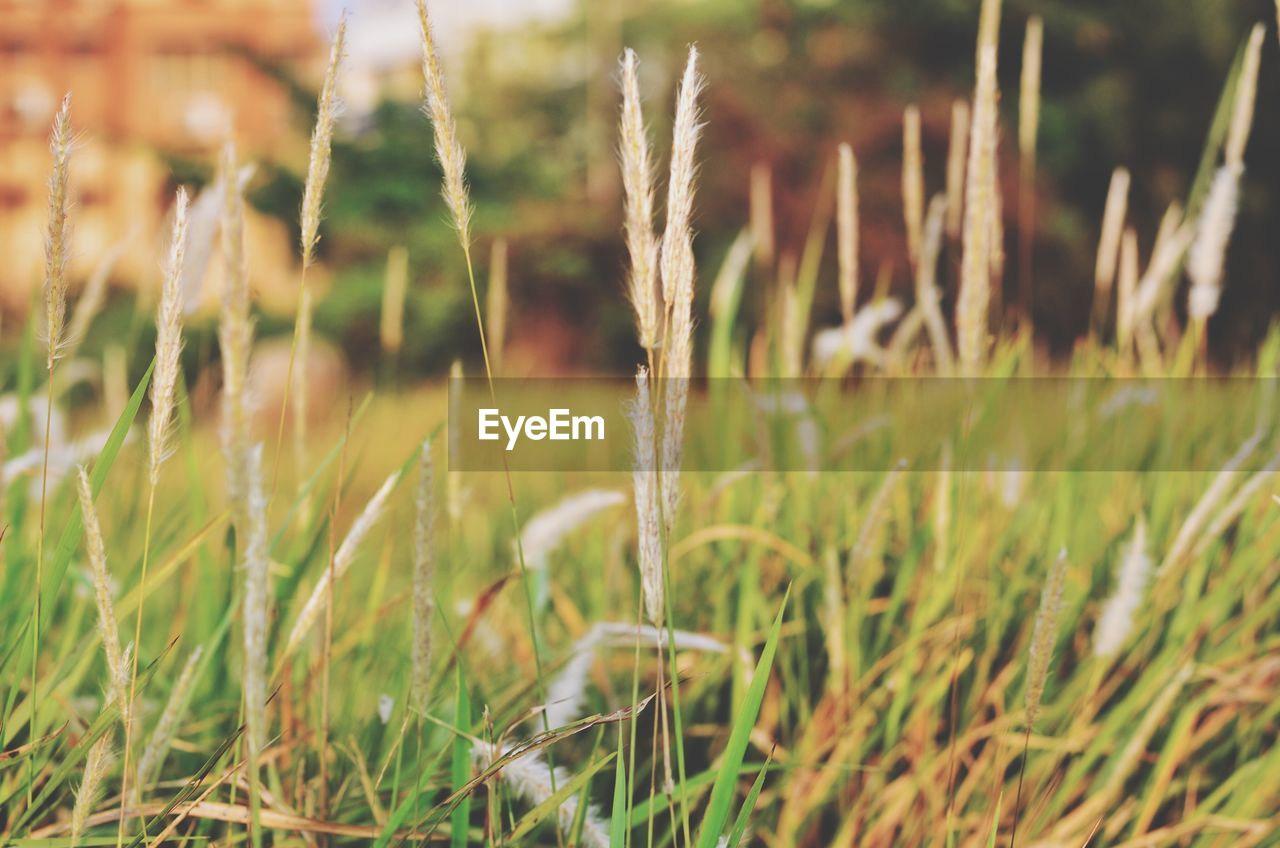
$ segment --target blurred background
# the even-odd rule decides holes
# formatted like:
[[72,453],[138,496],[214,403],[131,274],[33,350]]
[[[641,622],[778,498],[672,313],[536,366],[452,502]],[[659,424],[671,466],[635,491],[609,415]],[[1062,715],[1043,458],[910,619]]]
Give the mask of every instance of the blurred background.
[[[902,109],[913,102],[921,109],[927,192],[942,191],[952,103],[971,96],[978,0],[437,0],[431,7],[468,162],[482,283],[496,238],[507,242],[511,305],[506,373],[627,372],[639,358],[625,296],[620,183],[616,165],[617,60],[625,44],[638,50],[652,142],[665,163],[675,82],[688,42],[699,43],[708,80],[696,221],[702,299],[733,238],[748,224],[752,182],[771,207],[776,231],[764,265],[794,270],[815,215],[822,216],[837,142],[847,139],[859,156],[864,290],[910,290],[901,202]],[[0,0],[0,346],[12,353],[42,284],[49,124],[62,94],[70,90],[76,132],[73,291],[96,271],[107,274],[111,298],[82,348],[90,356],[124,337],[131,371],[146,366],[151,338],[135,316],[155,299],[164,222],[175,187],[209,184],[222,140],[230,134],[254,168],[248,179],[250,267],[261,336],[289,333],[298,273],[298,214],[316,94],[341,0]],[[1224,79],[1251,23],[1275,20],[1272,0],[1005,0],[1000,46],[1001,166],[1010,267],[1005,300],[1016,299],[1017,94],[1023,27],[1032,13],[1045,19],[1033,305],[1038,341],[1061,354],[1087,329],[1098,226],[1112,169],[1123,164],[1133,172],[1130,208],[1145,264],[1164,207],[1188,194]],[[463,264],[439,194],[429,124],[421,112],[420,48],[412,0],[346,0],[350,28],[341,88],[344,107],[325,204],[319,266],[308,278],[319,296],[315,324],[337,368],[398,380],[441,374],[453,359],[479,355]],[[1276,43],[1271,29],[1266,46],[1237,229],[1230,248],[1223,304],[1209,333],[1220,361],[1251,351],[1280,306],[1275,242],[1280,171]],[[408,257],[403,343],[390,351],[380,343],[380,314],[389,257]],[[190,318],[188,364],[197,369],[217,354],[214,329],[219,271],[214,260],[203,283],[205,305]],[[825,253],[813,325],[838,322],[833,248]],[[748,317],[766,306],[767,280],[746,295]]]

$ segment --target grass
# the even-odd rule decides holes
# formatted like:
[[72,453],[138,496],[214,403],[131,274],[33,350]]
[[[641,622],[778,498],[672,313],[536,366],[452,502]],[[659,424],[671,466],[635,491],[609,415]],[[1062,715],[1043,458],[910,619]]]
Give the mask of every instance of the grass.
[[[109,682],[73,476],[25,474],[5,481],[0,583],[0,843],[66,845],[86,759],[99,739],[129,739],[108,768],[78,844],[399,845],[411,843],[650,846],[787,845],[1267,845],[1279,831],[1280,519],[1273,433],[1239,450],[1229,472],[1157,470],[1196,466],[1197,445],[1165,444],[1149,465],[1099,472],[1066,436],[1032,467],[991,471],[967,465],[841,473],[713,472],[725,447],[703,437],[680,440],[685,399],[655,400],[654,454],[683,456],[678,488],[643,494],[659,514],[640,523],[629,509],[606,509],[560,537],[526,570],[519,532],[569,491],[632,488],[631,472],[435,475],[422,495],[404,483],[428,438],[434,466],[447,471],[447,388],[433,384],[374,394],[307,432],[303,451],[265,435],[274,497],[253,542],[265,548],[268,617],[261,625],[268,696],[246,703],[246,640],[235,638],[245,600],[244,503],[226,503],[220,425],[177,390],[172,463],[149,462],[143,439],[130,440],[154,374],[147,369],[102,449],[87,457],[120,620],[137,628],[133,739],[119,725],[120,708],[102,696]],[[682,277],[661,297],[655,266],[631,274],[646,365],[733,380],[805,373],[824,392],[850,375],[930,376],[951,361],[953,331],[911,311],[878,341],[820,368],[805,357],[816,285],[840,287],[846,330],[858,325],[854,152],[845,150],[831,169],[839,273],[822,259],[832,211],[819,208],[798,269],[743,238],[724,256],[707,350],[669,363],[659,335],[689,333],[683,199],[662,274]],[[916,263],[950,259],[907,285],[926,300],[963,265],[960,363],[994,396],[1015,379],[1046,374],[1121,380],[1142,373],[1207,376],[1202,322],[1185,329],[1160,299],[1123,317],[1149,341],[1140,364],[1111,329],[1112,248],[1104,248],[1095,316],[1070,359],[1051,363],[1035,350],[1031,327],[989,336],[1000,309],[991,214],[993,49],[987,49],[969,151],[969,233],[941,233],[955,211],[916,197],[908,219],[924,238]],[[625,628],[644,614],[644,582],[657,645],[610,644],[592,654],[577,721],[551,727],[541,694],[582,656],[577,645],[603,623]],[[1221,156],[1242,157],[1239,98],[1258,69],[1255,32],[1230,73],[1188,208],[1197,212]],[[446,184],[469,271],[473,246],[462,160],[432,54],[426,64]],[[627,103],[636,204],[627,224],[633,259],[657,261],[645,125],[636,96]],[[37,388],[48,369],[32,328],[4,375],[26,407],[56,395]],[[672,174],[692,203],[697,81],[692,62],[681,102],[685,138]],[[817,469],[857,434],[853,422],[824,417]],[[1235,374],[1272,377],[1280,357],[1280,330]],[[166,754],[142,782],[125,771],[159,728]],[[9,456],[46,446],[26,415],[9,434]],[[423,543],[434,546],[429,603],[413,594]],[[380,483],[387,506],[379,524],[359,517]],[[750,316],[744,291],[771,290],[764,313]],[[437,502],[436,532],[414,537],[426,509]],[[313,596],[324,602],[324,626],[294,629],[316,614]],[[884,307],[879,291],[861,295],[863,310]],[[484,337],[474,273],[470,276],[478,329]],[[626,76],[634,94],[636,57],[627,55]],[[335,544],[355,524],[358,543]],[[1169,275],[1169,298],[1186,291]]]

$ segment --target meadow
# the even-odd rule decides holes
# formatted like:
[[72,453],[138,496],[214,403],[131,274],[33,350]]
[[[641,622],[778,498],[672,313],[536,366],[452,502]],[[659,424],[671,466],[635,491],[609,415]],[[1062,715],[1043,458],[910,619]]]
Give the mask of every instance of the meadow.
[[[451,464],[449,385],[389,387],[357,380],[341,400],[317,399],[303,369],[312,340],[308,269],[315,267],[343,52],[338,28],[319,101],[302,209],[297,309],[283,392],[262,409],[248,388],[256,319],[245,269],[240,153],[228,144],[211,189],[177,196],[154,310],[155,356],[139,382],[106,365],[91,403],[69,404],[84,367],[76,345],[101,305],[99,288],[70,292],[65,267],[75,242],[66,163],[74,154],[74,100],[65,100],[53,127],[45,292],[2,376],[6,384],[0,599],[0,845],[575,845],[590,846],[851,845],[1280,846],[1280,504],[1273,392],[1280,361],[1280,328],[1228,374],[1207,355],[1242,184],[1258,82],[1276,34],[1263,24],[1241,36],[1188,198],[1171,205],[1156,233],[1137,233],[1125,214],[1129,172],[1119,168],[1099,219],[1096,277],[1079,285],[1094,317],[1067,358],[1049,358],[1004,290],[1030,263],[1042,22],[1026,21],[1016,126],[1000,131],[996,68],[1000,0],[985,0],[977,27],[973,101],[956,105],[945,187],[926,189],[915,108],[903,115],[901,224],[908,236],[911,299],[860,278],[857,150],[814,151],[834,161],[830,216],[817,215],[799,263],[779,270],[763,256],[774,226],[761,202],[726,255],[709,268],[695,262],[698,163],[703,79],[695,47],[677,80],[671,143],[650,138],[635,53],[620,59],[618,117],[629,267],[617,286],[636,318],[634,471],[461,472]],[[880,466],[831,471],[867,433],[812,400],[828,389],[858,394],[867,378],[977,380],[989,394],[1026,379],[1213,381],[1243,379],[1254,407],[1209,411],[1247,434],[1211,463],[1192,440],[1149,438],[1156,447],[1099,465],[1069,431],[1021,465],[1012,446],[993,464],[947,450],[922,460],[885,432]],[[434,145],[483,355],[453,369],[501,399],[506,330],[522,319],[508,304],[503,249],[472,227],[465,157],[423,1],[424,144]],[[780,379],[800,395],[782,430],[803,435],[797,466],[768,455],[723,470],[703,394]],[[223,270],[216,358],[221,384],[213,410],[196,402],[183,367],[184,267],[198,252],[198,232]],[[397,345],[407,276],[388,273],[382,340]],[[838,291],[841,324],[818,328],[812,307],[819,286]],[[1000,185],[998,146],[1016,148],[1020,182]]]

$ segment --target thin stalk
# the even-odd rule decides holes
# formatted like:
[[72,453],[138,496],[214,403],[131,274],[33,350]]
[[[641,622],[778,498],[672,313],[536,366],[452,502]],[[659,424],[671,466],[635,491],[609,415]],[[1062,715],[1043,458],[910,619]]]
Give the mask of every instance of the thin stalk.
[[[37,553],[36,592],[34,602],[32,638],[30,736],[33,740],[38,738],[37,712],[39,701],[37,697],[39,642],[42,612],[44,545],[51,427],[54,387],[53,383],[54,371],[53,358],[50,357],[47,382],[47,400],[42,468],[41,491]],[[28,807],[33,801],[35,757],[30,759],[28,772],[27,795]]]
[[[153,482],[148,485],[148,496],[146,516],[144,528],[144,544],[139,585],[140,596],[136,613],[130,675],[129,699],[130,715],[136,698],[136,684],[142,619],[147,595],[146,586],[153,522],[155,498],[155,486]],[[121,848],[123,844],[126,817],[125,812],[126,801],[128,797],[128,778],[130,771],[130,761],[133,720],[125,723],[125,737],[123,753],[123,766],[120,801],[120,817],[117,834],[117,848]],[[146,844],[145,817],[143,821],[144,834],[144,844]]]
[[267,499],[268,511],[273,502],[278,480],[286,417],[289,406],[289,395],[293,380],[298,343],[298,328],[303,318],[303,297],[309,264],[304,263],[299,278],[299,283],[297,288],[295,317],[285,382],[282,394],[280,412],[277,431],[277,438],[271,485]]

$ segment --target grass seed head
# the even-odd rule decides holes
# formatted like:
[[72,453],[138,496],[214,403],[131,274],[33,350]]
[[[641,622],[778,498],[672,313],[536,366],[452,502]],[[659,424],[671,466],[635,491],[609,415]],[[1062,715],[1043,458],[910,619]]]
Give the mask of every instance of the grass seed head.
[[311,139],[309,160],[300,217],[302,262],[305,268],[313,263],[322,209],[324,191],[330,168],[333,130],[341,107],[337,92],[338,74],[343,55],[346,27],[345,11],[340,20],[332,42],[325,74],[317,105],[317,118]]

